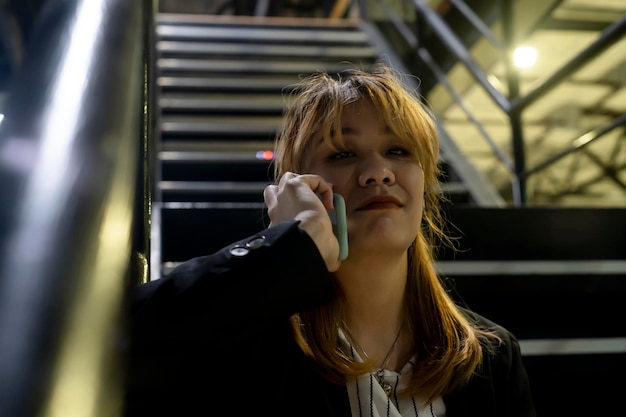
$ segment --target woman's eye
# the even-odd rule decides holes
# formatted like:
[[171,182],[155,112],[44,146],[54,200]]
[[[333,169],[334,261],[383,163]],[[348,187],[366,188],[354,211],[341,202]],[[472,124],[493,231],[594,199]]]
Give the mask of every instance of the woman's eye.
[[344,151],[341,151],[331,154],[328,159],[334,160],[338,160],[346,158],[351,156],[352,154],[353,156],[352,152],[347,151],[343,150]]
[[397,156],[410,156],[411,154],[412,153],[408,150],[404,148],[400,147],[392,147],[394,148],[390,148],[387,152],[389,154]]

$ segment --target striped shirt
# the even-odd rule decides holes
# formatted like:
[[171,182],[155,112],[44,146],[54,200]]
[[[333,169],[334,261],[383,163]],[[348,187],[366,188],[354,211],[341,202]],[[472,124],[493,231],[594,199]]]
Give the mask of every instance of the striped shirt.
[[[347,381],[347,387],[352,417],[445,417],[446,407],[441,397],[436,398],[432,403],[424,404],[423,399],[414,396],[398,395],[407,383],[411,370],[414,365],[413,357],[403,367],[399,372],[386,369],[373,370],[372,372]],[[361,358],[355,348],[350,344],[342,330],[339,328],[339,338],[341,348],[356,360],[362,362]]]

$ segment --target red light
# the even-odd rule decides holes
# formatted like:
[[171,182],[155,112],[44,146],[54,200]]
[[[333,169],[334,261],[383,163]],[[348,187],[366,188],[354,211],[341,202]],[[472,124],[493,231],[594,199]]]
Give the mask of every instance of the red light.
[[273,159],[274,157],[274,152],[270,150],[266,150],[264,151],[258,151],[256,154],[256,158],[260,160],[264,160],[269,161]]

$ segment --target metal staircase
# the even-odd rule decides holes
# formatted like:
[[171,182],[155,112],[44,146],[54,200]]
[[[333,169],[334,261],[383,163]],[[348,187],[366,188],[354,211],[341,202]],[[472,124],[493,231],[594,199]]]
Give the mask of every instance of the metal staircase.
[[[153,2],[131,2],[120,0],[70,0],[51,3],[33,34],[31,47],[15,80],[0,80],[0,114],[6,112],[0,135],[0,183],[4,184],[0,218],[1,268],[0,339],[0,416],[33,416],[40,407],[62,403],[63,415],[112,415],[118,395],[115,371],[120,359],[111,357],[109,347],[120,342],[116,331],[122,284],[143,280],[147,269],[156,278],[173,263],[207,253],[265,226],[261,190],[272,179],[268,154],[289,86],[303,74],[320,69],[335,71],[351,65],[365,67],[381,56],[404,68],[375,29],[362,22],[204,16],[159,15],[157,20],[158,60],[153,62],[151,47]],[[454,203],[445,208],[461,233],[459,253],[440,255],[439,271],[460,301],[507,327],[518,336],[540,416],[578,415],[585,406],[599,415],[621,415],[626,371],[626,329],[623,323],[623,301],[626,297],[626,208],[521,207],[498,208],[497,199],[445,134],[441,134],[443,185]],[[159,114],[154,135],[150,121],[153,78],[146,77],[156,61]],[[623,18],[602,37],[604,46],[625,27]],[[82,402],[64,401],[68,393],[101,400]],[[146,162],[156,136],[156,164]],[[603,171],[621,185],[615,169],[607,165]],[[156,191],[145,184],[156,169]],[[580,97],[589,91],[576,83],[571,86]],[[11,99],[3,100],[6,84],[12,84]],[[548,20],[547,28],[573,22]],[[596,47],[582,52],[588,58]],[[547,8],[552,2],[534,1]],[[621,115],[611,126],[623,124]],[[11,4],[40,3],[17,0]],[[146,225],[152,233],[146,243]]]
[[[274,136],[291,87],[300,77],[321,69],[332,72],[355,66],[366,69],[381,58],[405,73],[409,73],[377,29],[364,21],[203,15],[159,14],[156,22],[159,120],[158,129],[156,191],[151,211],[150,279],[156,279],[178,263],[195,256],[206,255],[266,227],[262,190],[272,181],[271,156]],[[437,267],[457,301],[511,329],[519,338],[540,415],[572,414],[577,405],[564,403],[576,396],[616,398],[623,389],[602,376],[608,373],[621,374],[626,367],[624,328],[608,318],[619,316],[626,288],[624,236],[626,232],[625,209],[525,207],[504,207],[500,197],[442,130],[440,135],[441,149],[442,185],[451,202],[444,208],[459,234],[459,253],[441,253]],[[614,403],[595,405],[595,411],[614,410]]]
[[[270,167],[273,141],[290,87],[302,76],[320,70],[335,73],[352,66],[367,69],[380,58],[409,73],[375,28],[360,20],[267,17],[262,18],[231,16],[170,14],[158,14],[156,26],[156,42],[160,119],[160,141],[157,154],[158,186],[153,206],[151,270],[158,277],[168,265],[218,249],[235,239],[243,237],[262,228],[263,207],[262,190],[273,179]],[[475,174],[467,184],[447,160],[458,161],[454,166],[462,166],[451,142],[442,148],[443,187],[451,201],[458,204],[480,205],[491,192],[487,183]],[[471,167],[465,167],[464,178],[470,178]]]

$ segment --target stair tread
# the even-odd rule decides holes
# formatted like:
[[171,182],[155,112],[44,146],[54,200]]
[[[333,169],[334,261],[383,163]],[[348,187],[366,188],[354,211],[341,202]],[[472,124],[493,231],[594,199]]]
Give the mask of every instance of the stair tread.
[[204,106],[211,108],[217,105],[225,107],[243,106],[260,107],[264,105],[268,107],[282,109],[285,104],[285,99],[279,94],[248,94],[244,95],[200,93],[183,93],[179,92],[171,93],[166,92],[161,94],[159,101],[160,107],[183,107],[196,108]]
[[225,26],[250,27],[299,28],[306,27],[320,29],[340,29],[353,30],[361,27],[361,21],[357,18],[342,18],[338,19],[299,17],[275,16],[265,16],[261,17],[255,16],[227,15],[203,14],[167,13],[162,12],[157,14],[156,21],[157,25],[167,24],[174,25],[197,26],[205,26],[209,25],[215,27]]
[[271,182],[267,181],[173,181],[161,181],[157,184],[161,190],[174,191],[174,190],[183,191],[197,191],[210,192],[214,191],[235,193],[248,192],[262,192],[266,186]]
[[232,163],[237,162],[260,163],[267,163],[267,161],[256,156],[258,152],[264,152],[263,148],[251,151],[222,151],[218,152],[208,151],[161,151],[158,155],[159,160],[165,163],[196,162],[227,162]]
[[247,151],[265,150],[272,149],[274,144],[272,140],[255,140],[244,142],[234,142],[228,139],[218,140],[220,139],[214,139],[209,141],[193,140],[188,141],[182,140],[171,141],[167,140],[162,140],[160,147],[160,152],[177,151],[185,152],[189,151],[210,152],[227,152],[236,151],[240,152]]
[[159,40],[215,40],[222,41],[226,40],[248,42],[252,41],[257,42],[262,41],[268,43],[295,43],[304,44],[313,43],[342,44],[360,44],[368,42],[366,33],[356,30],[351,27],[327,28],[320,30],[314,27],[291,27],[249,26],[245,27],[225,25],[216,27],[212,26],[190,25],[176,25],[160,23],[156,27],[156,34]]
[[242,117],[238,118],[234,117],[198,117],[186,116],[180,118],[168,117],[164,117],[160,125],[162,132],[167,133],[240,133],[269,134],[274,135],[278,128],[281,117]]
[[[312,73],[320,70],[324,70],[332,73],[336,73],[357,66],[355,63],[345,63],[327,62],[319,60],[296,62],[292,62],[283,60],[261,61],[254,61],[254,65],[250,65],[249,61],[232,59],[228,60],[224,59],[219,60],[203,59],[164,58],[157,60],[158,70],[165,71],[202,72],[220,72],[233,75],[233,73],[246,74],[262,74],[266,73],[281,74],[291,74],[298,75],[304,73]],[[358,64],[361,67],[364,63],[360,60]]]
[[250,42],[242,44],[207,42],[183,42],[163,41],[157,43],[156,48],[162,56],[183,55],[205,55],[238,56],[244,57],[248,59],[261,57],[290,57],[294,58],[309,57],[320,57],[338,59],[347,59],[367,57],[371,58],[376,57],[377,53],[376,49],[370,46],[336,46],[314,45],[272,45]]
[[252,125],[277,126],[281,123],[282,117],[280,116],[228,116],[196,115],[166,115],[161,118],[162,124],[176,123],[181,124],[187,123],[192,124],[196,124],[213,125],[217,126],[222,125]]
[[259,76],[249,75],[245,77],[230,76],[226,77],[196,77],[190,76],[186,77],[180,76],[162,76],[158,78],[157,83],[162,90],[185,89],[220,91],[243,91],[247,92],[256,91],[272,91],[278,93],[282,92],[286,87],[295,83],[298,81],[298,77],[294,75],[293,77]]

